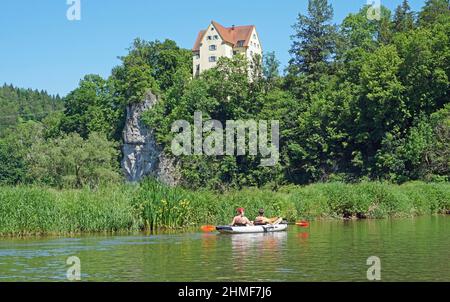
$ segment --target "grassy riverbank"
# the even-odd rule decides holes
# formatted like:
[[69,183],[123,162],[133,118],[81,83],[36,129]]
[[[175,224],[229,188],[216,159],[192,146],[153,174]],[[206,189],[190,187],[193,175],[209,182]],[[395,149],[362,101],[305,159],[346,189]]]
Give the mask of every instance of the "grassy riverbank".
[[371,182],[356,184],[331,183],[327,184],[316,184],[304,187],[288,186],[276,192],[264,189],[248,189],[221,194],[208,191],[191,191],[178,188],[169,188],[150,180],[138,186],[128,185],[103,188],[95,191],[85,190],[59,190],[37,187],[0,187],[0,235],[57,234],[70,233],[127,231],[164,228],[179,228],[205,224],[228,224],[238,205],[245,207],[250,218],[255,216],[258,208],[264,207],[268,216],[282,216],[291,221],[302,219],[357,217],[364,218],[407,217],[429,214],[447,213],[450,209],[450,185],[446,183],[429,183],[415,182],[399,185]]

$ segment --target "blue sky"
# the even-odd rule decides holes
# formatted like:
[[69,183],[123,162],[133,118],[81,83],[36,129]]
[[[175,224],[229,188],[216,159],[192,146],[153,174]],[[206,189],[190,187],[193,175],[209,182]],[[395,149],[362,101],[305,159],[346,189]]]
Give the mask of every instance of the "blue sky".
[[[198,0],[194,1],[178,0],[81,0],[81,21],[67,21],[66,12],[69,7],[65,0],[2,0],[0,12],[0,85],[6,82],[20,87],[46,90],[50,93],[64,95],[76,88],[80,79],[86,74],[95,73],[105,77],[109,76],[111,69],[120,63],[116,56],[124,55],[134,38],[139,37],[146,40],[171,38],[182,47],[191,48],[199,30],[207,26],[212,19],[226,26],[254,24],[257,28],[265,51],[274,51],[284,66],[289,59],[290,37],[292,33],[291,25],[295,23],[297,14],[306,12],[307,0],[235,0],[219,1],[220,6],[215,6],[213,1]],[[335,13],[335,23],[339,22],[349,13],[358,11],[367,0],[331,0]],[[381,0],[382,4],[393,10],[402,0]],[[409,0],[413,10],[417,11],[424,5],[424,0]]]

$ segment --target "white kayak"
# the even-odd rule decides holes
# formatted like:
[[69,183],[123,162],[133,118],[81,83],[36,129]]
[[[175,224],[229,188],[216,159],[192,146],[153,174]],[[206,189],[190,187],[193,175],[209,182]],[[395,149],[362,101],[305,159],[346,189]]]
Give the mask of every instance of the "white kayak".
[[249,226],[217,226],[216,229],[218,232],[228,234],[235,234],[256,233],[265,233],[276,232],[285,231],[289,225],[285,224],[273,224],[275,225],[271,225]]

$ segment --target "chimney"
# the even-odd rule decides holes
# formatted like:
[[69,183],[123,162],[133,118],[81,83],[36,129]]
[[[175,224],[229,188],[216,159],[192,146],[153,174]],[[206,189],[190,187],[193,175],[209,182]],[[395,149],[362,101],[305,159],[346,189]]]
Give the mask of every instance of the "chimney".
[[233,23],[231,30],[235,30],[235,25]]

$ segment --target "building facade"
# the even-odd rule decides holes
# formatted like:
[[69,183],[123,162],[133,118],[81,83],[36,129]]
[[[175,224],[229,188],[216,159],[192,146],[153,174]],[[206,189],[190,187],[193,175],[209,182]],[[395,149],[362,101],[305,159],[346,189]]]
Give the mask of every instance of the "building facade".
[[205,31],[203,30],[199,32],[193,48],[193,73],[194,77],[199,75],[204,71],[209,69],[215,67],[220,57],[226,57],[231,58],[235,55],[240,54],[244,55],[250,62],[256,54],[262,57],[263,49],[255,26],[251,25],[247,26],[239,26],[225,27],[214,21],[212,21]]

